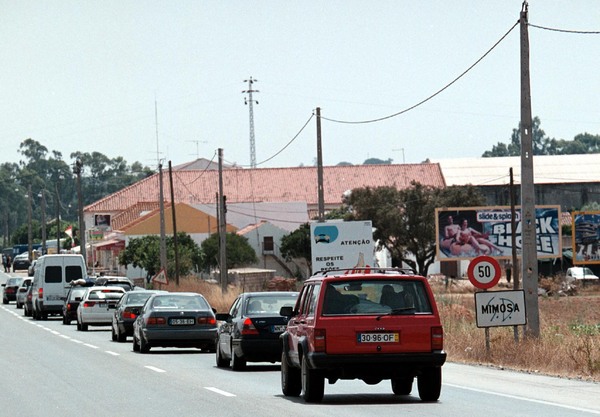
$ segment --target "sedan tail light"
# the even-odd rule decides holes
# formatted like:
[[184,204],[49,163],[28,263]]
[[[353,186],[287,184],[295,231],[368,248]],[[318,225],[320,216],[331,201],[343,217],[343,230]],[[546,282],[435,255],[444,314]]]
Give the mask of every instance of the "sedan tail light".
[[94,302],[87,301],[83,303],[83,307],[85,308],[89,308],[94,306],[97,304]]
[[216,319],[213,317],[198,317],[197,322],[199,324],[203,324],[216,325]]
[[243,335],[258,335],[259,333],[255,326],[250,318],[246,318],[243,324],[242,330],[241,333]]
[[135,312],[131,310],[127,309],[125,309],[122,314],[122,318],[125,319],[135,319],[137,316]]
[[149,317],[145,319],[146,325],[162,325],[166,324],[166,319],[163,317]]

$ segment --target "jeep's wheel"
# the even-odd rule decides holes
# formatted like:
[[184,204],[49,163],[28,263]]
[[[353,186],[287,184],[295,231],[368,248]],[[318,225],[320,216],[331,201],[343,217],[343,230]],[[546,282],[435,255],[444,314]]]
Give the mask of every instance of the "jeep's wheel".
[[411,393],[414,379],[413,377],[404,377],[400,378],[391,378],[391,385],[393,393],[397,395],[408,395]]
[[302,357],[301,366],[301,376],[303,396],[306,402],[317,403],[322,400],[324,393],[324,377],[316,370],[310,369],[306,359]]
[[217,367],[222,368],[226,368],[230,366],[230,360],[223,357],[220,346],[219,340],[217,340],[215,358],[216,356],[216,363]]
[[246,359],[237,355],[232,347],[231,351],[232,353],[232,359],[231,363],[233,371],[243,371],[246,367]]
[[440,395],[442,380],[442,376],[441,367],[425,368],[417,378],[417,384],[419,395],[422,401],[426,401],[430,402],[437,401]]
[[285,353],[282,353],[281,366],[281,384],[282,392],[285,396],[298,397],[302,390],[301,374],[299,369],[291,366],[288,363],[287,357]]

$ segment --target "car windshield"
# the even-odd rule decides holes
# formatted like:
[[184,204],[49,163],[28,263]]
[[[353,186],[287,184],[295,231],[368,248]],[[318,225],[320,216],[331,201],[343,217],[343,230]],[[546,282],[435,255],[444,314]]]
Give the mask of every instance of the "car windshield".
[[328,283],[324,297],[323,309],[322,314],[329,315],[347,314],[351,315],[374,314],[432,314],[432,308],[422,281],[415,280],[353,280],[351,281],[337,281]]
[[141,293],[129,294],[128,298],[125,300],[127,305],[128,304],[139,305],[143,305],[146,301],[152,294],[153,293],[149,292],[147,293]]
[[246,301],[246,306],[245,315],[279,315],[281,307],[288,306],[293,307],[296,301],[296,297],[287,295],[279,296],[272,296],[257,296],[249,297]]
[[205,299],[200,296],[189,296],[170,294],[172,295],[156,296],[152,302],[152,307],[156,309],[166,309],[189,310],[209,310],[210,308]]

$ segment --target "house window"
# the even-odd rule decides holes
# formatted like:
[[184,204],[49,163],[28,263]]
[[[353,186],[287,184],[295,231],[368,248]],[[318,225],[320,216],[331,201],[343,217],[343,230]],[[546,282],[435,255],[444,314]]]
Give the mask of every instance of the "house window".
[[264,236],[263,241],[263,250],[272,252],[274,249],[274,244],[273,237],[271,236]]

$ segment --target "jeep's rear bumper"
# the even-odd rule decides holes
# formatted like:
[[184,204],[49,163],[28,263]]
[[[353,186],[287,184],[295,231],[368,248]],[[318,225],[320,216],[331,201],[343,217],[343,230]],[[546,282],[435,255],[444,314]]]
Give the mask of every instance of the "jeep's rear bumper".
[[318,353],[310,352],[305,355],[308,362],[309,368],[321,371],[325,377],[330,378],[348,379],[365,378],[376,378],[387,379],[411,375],[415,376],[419,374],[421,370],[434,367],[441,367],[445,362],[447,355],[445,351],[436,351],[429,353],[422,353],[359,355],[329,355],[325,353]]

